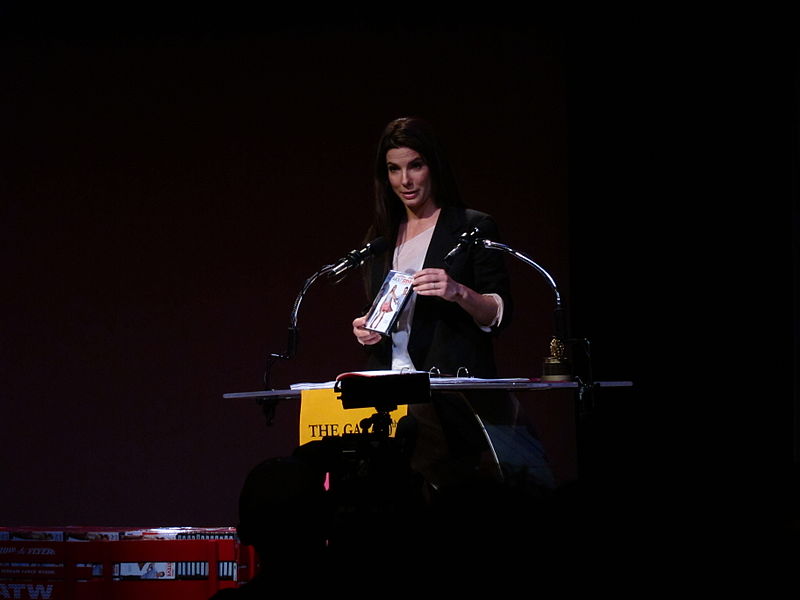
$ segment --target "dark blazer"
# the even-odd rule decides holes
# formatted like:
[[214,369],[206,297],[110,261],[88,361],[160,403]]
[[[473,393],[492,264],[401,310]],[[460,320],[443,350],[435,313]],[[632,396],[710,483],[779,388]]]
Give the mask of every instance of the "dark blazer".
[[[478,377],[495,377],[497,373],[493,349],[493,337],[497,330],[508,326],[513,310],[509,279],[503,254],[495,250],[488,250],[481,246],[471,245],[458,255],[448,268],[443,259],[457,243],[460,235],[476,226],[480,227],[483,237],[499,242],[497,225],[489,215],[475,210],[455,207],[443,207],[438,218],[422,268],[446,268],[453,279],[480,293],[496,293],[504,299],[504,312],[502,324],[489,332],[482,331],[471,316],[455,303],[435,297],[418,296],[409,339],[409,354],[416,368],[427,371],[436,366],[442,374],[455,375],[459,367],[467,367],[470,375]],[[377,258],[366,265],[369,276],[369,294],[371,299],[377,293],[390,267],[393,248],[384,259]],[[391,340],[385,337],[380,343],[365,347],[369,355],[367,367],[371,369],[389,369],[391,364]]]

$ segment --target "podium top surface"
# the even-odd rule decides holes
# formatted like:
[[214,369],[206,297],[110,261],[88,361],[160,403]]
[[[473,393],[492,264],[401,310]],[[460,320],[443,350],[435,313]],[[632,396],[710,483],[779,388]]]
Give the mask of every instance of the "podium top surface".
[[[571,381],[546,382],[521,378],[501,379],[453,378],[443,378],[431,377],[430,382],[430,388],[437,391],[450,390],[456,391],[471,390],[528,390],[577,389],[582,386],[579,382]],[[320,384],[301,384],[288,389],[227,393],[222,396],[227,399],[262,399],[266,398],[285,399],[299,399],[304,390],[315,389],[332,389],[334,385],[332,381]],[[629,381],[599,381],[592,384],[597,387],[630,387],[634,384]]]

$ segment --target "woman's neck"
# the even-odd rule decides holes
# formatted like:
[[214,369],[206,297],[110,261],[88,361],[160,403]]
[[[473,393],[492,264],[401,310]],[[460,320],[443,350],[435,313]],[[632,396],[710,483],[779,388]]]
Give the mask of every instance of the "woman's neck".
[[433,205],[428,209],[427,207],[418,213],[408,210],[406,212],[406,220],[400,224],[400,237],[402,241],[415,237],[421,233],[435,226],[441,210],[438,206]]

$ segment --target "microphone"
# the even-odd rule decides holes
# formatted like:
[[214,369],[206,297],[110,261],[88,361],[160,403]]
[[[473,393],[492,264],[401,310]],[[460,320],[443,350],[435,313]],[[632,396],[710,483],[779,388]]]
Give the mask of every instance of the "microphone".
[[330,277],[339,277],[346,273],[352,269],[362,265],[367,258],[380,254],[387,250],[388,244],[384,237],[378,237],[367,244],[359,250],[353,250],[333,265],[328,273]]
[[461,252],[465,247],[475,242],[477,236],[481,233],[477,226],[472,229],[472,230],[462,233],[457,244],[444,258],[445,264],[450,265],[455,256]]

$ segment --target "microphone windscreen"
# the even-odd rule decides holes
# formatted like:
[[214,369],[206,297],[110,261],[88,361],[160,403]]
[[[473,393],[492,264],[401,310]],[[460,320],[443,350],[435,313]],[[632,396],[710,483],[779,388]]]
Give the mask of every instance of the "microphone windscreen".
[[372,256],[377,256],[381,254],[387,250],[389,245],[385,238],[381,236],[375,239],[369,243],[369,254]]

